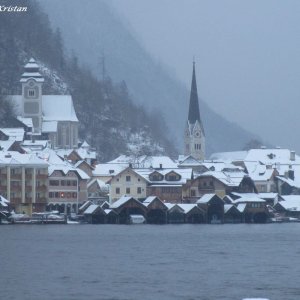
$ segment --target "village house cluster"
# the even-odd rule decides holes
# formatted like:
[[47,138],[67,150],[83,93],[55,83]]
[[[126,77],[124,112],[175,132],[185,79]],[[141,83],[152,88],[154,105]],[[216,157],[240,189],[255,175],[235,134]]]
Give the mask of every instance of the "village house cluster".
[[194,63],[191,90],[188,119],[184,135],[185,152],[175,160],[165,156],[122,156],[105,163],[97,163],[96,153],[86,141],[80,142],[78,138],[78,122],[71,95],[43,95],[42,90],[44,79],[35,60],[31,59],[26,65],[20,81],[22,85],[22,94],[9,97],[16,104],[18,128],[0,128],[0,220],[5,218],[13,212],[30,216],[46,211],[56,211],[62,214],[78,213],[89,223],[128,223],[133,216],[141,216],[149,223],[161,224],[168,223],[229,223],[254,222],[263,223],[267,221],[299,220],[300,215],[300,157],[293,151],[278,148],[272,149],[265,148],[212,154],[209,158],[205,158],[205,132],[200,116]]

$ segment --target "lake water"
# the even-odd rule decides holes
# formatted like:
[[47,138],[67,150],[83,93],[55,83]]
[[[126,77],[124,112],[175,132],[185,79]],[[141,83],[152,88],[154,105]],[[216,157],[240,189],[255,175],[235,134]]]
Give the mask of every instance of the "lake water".
[[37,299],[48,300],[106,300],[165,299],[238,300],[249,297],[264,297],[273,300],[300,300],[300,223],[291,224],[241,225],[166,225],[160,226],[140,225],[20,225],[0,226],[0,298],[7,300],[33,300]]

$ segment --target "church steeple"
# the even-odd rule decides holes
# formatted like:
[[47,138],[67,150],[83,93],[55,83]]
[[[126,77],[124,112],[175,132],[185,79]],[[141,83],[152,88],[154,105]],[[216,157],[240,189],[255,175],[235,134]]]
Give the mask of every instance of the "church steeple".
[[187,123],[185,133],[185,155],[190,155],[199,160],[204,160],[205,156],[205,137],[204,128],[200,117],[199,102],[198,98],[196,78],[195,65],[195,61],[193,61],[193,68],[191,88],[190,95],[189,110]]
[[188,122],[189,120],[190,124],[194,124],[196,121],[197,119],[200,123],[200,115],[198,98],[197,89],[196,77],[195,70],[195,61],[193,61],[193,68],[192,79],[190,95],[189,111],[188,118]]

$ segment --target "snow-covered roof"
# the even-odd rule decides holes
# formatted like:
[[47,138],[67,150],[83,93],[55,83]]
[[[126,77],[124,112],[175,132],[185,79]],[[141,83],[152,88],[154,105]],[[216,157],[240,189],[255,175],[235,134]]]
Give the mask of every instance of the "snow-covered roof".
[[24,137],[24,132],[25,134],[24,128],[20,127],[21,128],[0,128],[0,131],[4,133],[7,137],[8,135],[9,140],[18,141],[23,141]]
[[84,204],[79,207],[79,210],[84,210],[93,203],[90,201],[86,201]]
[[42,150],[46,148],[48,145],[48,141],[46,140],[37,140],[33,141],[29,140],[24,140],[22,143],[22,147],[24,148],[28,148],[32,150],[38,149]]
[[295,160],[291,160],[291,151],[288,149],[280,149],[274,148],[276,149],[253,149],[249,150],[247,155],[245,159],[247,161],[258,161],[266,165],[271,164],[279,163],[282,164],[300,163],[300,157],[297,155],[295,155]]
[[197,204],[194,204],[187,203],[183,204],[176,204],[181,208],[182,208],[185,214],[189,213],[193,208],[198,207]]
[[213,194],[205,194],[199,199],[198,199],[196,203],[207,203],[215,196],[217,195]]
[[252,202],[259,203],[263,203],[267,202],[265,200],[260,198],[256,196],[250,196],[246,197],[248,196],[244,196],[242,197],[237,199],[232,202],[236,204],[243,203],[254,203]]
[[26,69],[38,69],[39,67],[39,66],[35,60],[35,59],[31,57],[28,62],[24,67]]
[[281,197],[284,201],[277,202],[286,210],[291,211],[300,211],[300,195],[289,195],[285,196],[281,196]]
[[225,204],[224,207],[224,213],[226,213],[233,207],[235,207],[235,205],[231,204]]
[[205,166],[208,170],[217,171],[221,172],[222,171],[243,171],[243,168],[238,166],[233,165],[232,163],[219,161],[204,161],[201,165]]
[[115,209],[113,208],[118,208],[124,204],[131,199],[132,199],[136,200],[135,199],[129,196],[122,196],[121,198],[116,201],[112,204],[111,203],[110,208]]
[[198,160],[196,159],[192,156],[191,155],[187,156],[179,155],[178,160],[178,162],[179,166],[183,167],[184,165],[184,167],[188,166],[192,167],[190,166],[200,166],[202,163]]
[[43,160],[48,163],[48,175],[51,176],[54,171],[60,171],[64,174],[66,175],[70,172],[74,172],[78,174],[78,175],[81,179],[86,180],[90,179],[90,178],[85,172],[80,169],[75,167],[70,163],[67,161],[62,160],[56,153],[53,149],[46,148],[42,151],[38,151],[37,150],[36,155]]
[[166,156],[145,156],[147,155],[137,157],[131,156],[122,155],[107,163],[121,164],[125,164],[129,165],[129,163],[131,163],[133,168],[161,168],[159,167],[166,168],[177,168],[177,165],[170,157]]
[[43,121],[42,124],[42,132],[46,133],[53,132],[57,132],[57,128],[58,122],[56,121]]
[[18,166],[22,166],[26,165],[27,167],[31,166],[38,167],[47,167],[48,165],[45,161],[41,159],[34,154],[22,154],[18,152],[12,151],[8,151],[10,152],[0,152],[0,165],[4,165],[6,166],[11,165]]
[[237,205],[237,209],[242,213],[245,211],[247,204],[245,203],[240,203]]
[[82,159],[96,159],[96,151],[92,151],[88,149],[90,148],[83,147],[81,146],[80,148],[76,150],[76,151]]
[[[178,205],[174,203],[170,203],[166,202],[168,203],[164,203],[165,205],[168,209],[169,210],[170,210],[175,206],[176,206]],[[180,208],[181,210],[183,209],[181,208]]]
[[122,164],[108,163],[105,163],[101,164],[97,164],[93,172],[93,176],[114,176],[122,171],[128,167],[128,164]]
[[[191,168],[187,168],[179,169],[181,168],[171,169],[151,169],[147,168],[149,169],[134,169],[135,172],[141,176],[147,181],[154,185],[158,186],[167,185],[173,185],[180,186],[186,183],[187,181],[188,180],[192,178],[193,171]],[[170,174],[168,173],[174,172],[180,175],[180,180],[173,181],[169,181],[165,179],[165,175]],[[153,172],[157,172],[164,176],[163,180],[155,181],[151,181],[149,175],[153,173]]]
[[9,150],[10,148],[16,141],[12,140],[8,140],[6,141],[0,141],[0,147],[2,150],[0,151],[4,151],[4,152]]
[[205,177],[210,176],[215,178],[224,184],[224,185],[229,186],[238,187],[243,179],[246,175],[243,171],[237,170],[233,172],[226,172],[212,171],[208,171],[204,173],[199,175],[198,177]]
[[115,213],[113,209],[104,209],[105,214],[108,215],[111,213]]
[[283,182],[287,183],[289,186],[294,187],[298,189],[300,188],[300,178],[298,175],[295,179],[297,180],[292,180],[292,179],[281,176],[277,176],[276,178]]
[[33,127],[32,118],[24,117],[19,116],[16,118],[26,126],[29,128],[32,128]]
[[157,197],[155,196],[148,196],[143,202],[144,205],[147,206],[153,202]]
[[0,195],[0,206],[4,207],[8,207],[9,201],[7,199]]
[[213,153],[210,157],[211,160],[232,161],[241,161],[245,160],[246,157],[248,153],[247,151],[234,151],[232,152],[225,152]]
[[101,207],[99,205],[91,204],[84,212],[84,214],[92,214],[99,208]]
[[[66,121],[79,122],[73,105],[72,97],[69,95],[42,95],[42,103],[43,121]],[[10,98],[14,101],[16,105],[17,112],[20,116],[22,113],[22,95],[14,95]]]
[[80,147],[83,148],[90,148],[90,146],[85,140]]
[[[269,199],[274,199],[279,195],[276,193],[242,193],[232,192],[231,194],[240,198],[246,197],[247,198],[252,198]],[[228,195],[227,197],[229,197]]]
[[69,121],[78,122],[78,121],[73,104],[72,97],[69,95],[44,95],[42,96],[43,106],[43,120],[46,121]]
[[99,179],[95,178],[93,178],[88,184],[87,186],[88,188],[96,182],[101,191],[106,192],[110,191],[109,190],[109,185],[107,184],[103,181]]
[[274,170],[273,168],[269,168],[268,166],[257,163],[249,162],[245,162],[245,165],[248,171],[250,178],[254,181],[265,181],[270,180],[273,174],[274,174]]
[[79,169],[74,167],[71,165],[67,163],[63,164],[53,164],[49,165],[48,170],[48,175],[50,176],[56,171],[60,171],[65,175],[66,175],[70,172],[74,172],[78,174],[78,175],[81,179],[86,180],[90,179],[90,177],[83,171]]

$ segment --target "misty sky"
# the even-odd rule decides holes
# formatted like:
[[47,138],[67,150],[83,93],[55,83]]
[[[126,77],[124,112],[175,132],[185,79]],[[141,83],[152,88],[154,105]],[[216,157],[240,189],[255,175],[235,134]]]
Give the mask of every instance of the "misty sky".
[[113,4],[118,10],[120,15],[127,19],[130,27],[134,30],[145,47],[155,58],[166,64],[175,75],[189,86],[191,78],[192,59],[195,55],[197,70],[198,93],[212,108],[230,120],[239,124],[277,146],[295,148],[300,152],[300,140],[298,136],[300,125],[300,1],[296,0],[254,0],[248,1],[228,0],[113,0]]

